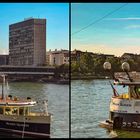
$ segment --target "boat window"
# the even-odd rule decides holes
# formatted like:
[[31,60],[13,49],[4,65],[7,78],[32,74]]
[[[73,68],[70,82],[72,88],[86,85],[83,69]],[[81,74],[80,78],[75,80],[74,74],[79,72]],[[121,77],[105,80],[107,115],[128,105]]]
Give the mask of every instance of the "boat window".
[[140,87],[135,87],[135,91],[137,95],[137,98],[140,98]]
[[5,109],[5,115],[11,115],[11,108],[7,107]]
[[0,114],[3,114],[3,108],[0,108]]
[[137,92],[140,93],[140,87],[137,87]]
[[12,110],[12,115],[18,115],[18,108],[17,107],[13,107]]
[[23,108],[25,107],[23,107],[19,109],[19,115],[24,115],[24,111],[26,116],[27,114],[28,116],[28,107]]
[[25,114],[28,115],[28,107],[26,107],[25,110]]
[[24,113],[24,108],[20,108],[19,111],[19,115],[23,115]]
[[134,106],[140,106],[140,102],[135,102]]

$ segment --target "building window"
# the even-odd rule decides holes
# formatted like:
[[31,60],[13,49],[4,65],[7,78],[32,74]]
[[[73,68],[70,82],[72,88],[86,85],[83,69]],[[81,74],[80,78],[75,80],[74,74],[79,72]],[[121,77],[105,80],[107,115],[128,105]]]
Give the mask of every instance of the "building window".
[[55,65],[55,56],[54,58],[54,61],[53,61]]

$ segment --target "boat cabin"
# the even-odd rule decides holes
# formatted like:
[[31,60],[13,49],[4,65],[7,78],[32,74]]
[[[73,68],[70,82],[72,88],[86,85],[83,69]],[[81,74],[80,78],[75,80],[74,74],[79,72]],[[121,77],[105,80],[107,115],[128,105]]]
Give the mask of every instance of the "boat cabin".
[[140,82],[121,82],[123,81],[119,82],[118,81],[116,82],[115,80],[114,84],[117,85],[122,85],[123,87],[128,86],[128,93],[124,93],[119,96],[119,97],[127,99],[140,99]]
[[18,115],[26,116],[27,115],[28,117],[29,113],[29,107],[26,107],[20,106],[21,107],[17,106],[19,107],[15,106],[0,106],[0,115],[16,115],[20,116]]
[[36,101],[32,101],[32,100],[27,98],[27,100],[16,99],[18,98],[16,97],[15,96],[13,100],[10,96],[10,100],[9,98],[3,99],[1,97],[0,102],[0,115],[16,115],[20,116],[18,115],[27,116],[30,114],[30,107],[35,105],[36,103]]
[[131,77],[133,80],[134,81],[131,81],[123,77],[126,77],[126,75],[121,76],[119,75],[123,73],[116,73],[115,78],[116,76],[117,81],[114,81],[114,85],[122,85],[123,87],[128,86],[128,93],[124,93],[119,96],[119,97],[129,99],[140,99],[140,79],[138,79],[138,76],[140,76],[140,73],[135,73],[135,76],[134,73],[130,73]]

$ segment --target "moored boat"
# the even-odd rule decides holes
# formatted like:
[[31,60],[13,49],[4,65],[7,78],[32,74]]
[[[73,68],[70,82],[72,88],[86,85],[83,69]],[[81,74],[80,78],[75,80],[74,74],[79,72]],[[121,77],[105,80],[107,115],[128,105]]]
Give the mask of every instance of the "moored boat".
[[[130,68],[129,64],[125,62],[122,64],[122,68],[124,71],[125,72],[115,73],[114,78],[114,85],[119,85],[124,87],[128,87],[128,91],[129,92],[125,93],[118,94],[117,90],[115,89],[111,83],[110,83],[113,90],[113,95],[111,98],[110,102],[109,119],[105,120],[107,121],[100,122],[100,126],[109,129],[113,129],[133,131],[137,131],[140,132],[140,73],[138,72],[128,72]],[[111,69],[111,65],[110,63],[106,63],[104,67],[109,70]]]
[[9,135],[13,136],[16,135],[16,136],[24,138],[24,137],[39,138],[50,138],[50,131],[51,119],[51,115],[47,110],[47,101],[44,101],[44,105],[45,109],[44,112],[34,112],[32,111],[32,107],[38,105],[37,101],[34,100],[29,97],[28,97],[25,99],[16,97],[12,97],[12,95],[6,95],[4,92],[5,84],[7,80],[6,81],[5,75],[1,75],[2,79],[3,77],[2,90],[2,94],[0,98],[0,132],[7,133],[7,137]]

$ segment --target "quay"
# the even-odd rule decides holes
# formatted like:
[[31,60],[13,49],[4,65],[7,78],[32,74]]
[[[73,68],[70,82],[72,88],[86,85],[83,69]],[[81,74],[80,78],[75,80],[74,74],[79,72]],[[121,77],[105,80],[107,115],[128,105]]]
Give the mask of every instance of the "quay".
[[3,65],[1,66],[0,67],[0,74],[4,74],[3,73],[8,75],[9,81],[37,81],[54,82],[56,81],[61,78],[58,76],[62,73],[58,72],[58,69],[53,66],[13,66],[7,65]]

